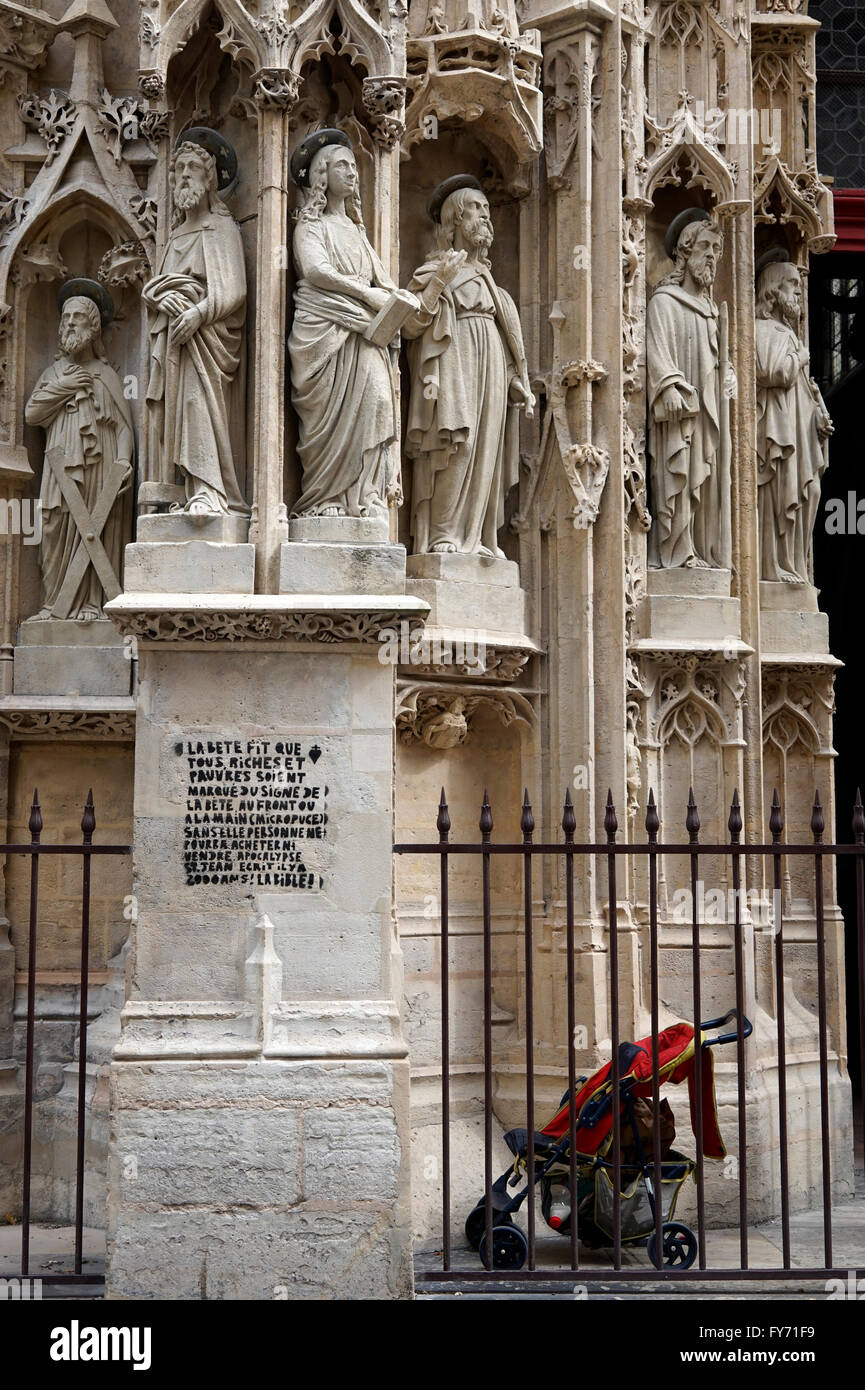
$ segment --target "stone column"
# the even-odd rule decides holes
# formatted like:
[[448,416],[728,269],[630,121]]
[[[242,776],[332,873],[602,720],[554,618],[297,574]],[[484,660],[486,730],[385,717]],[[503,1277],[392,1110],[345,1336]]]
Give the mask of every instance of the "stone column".
[[283,493],[285,393],[285,346],[287,259],[289,253],[287,156],[289,112],[297,96],[299,77],[290,71],[259,73],[255,97],[259,110],[259,200],[256,298],[257,321],[255,387],[252,441],[253,505],[249,537],[256,547],[256,587],[263,592],[276,592],[278,585],[279,546],[287,537],[287,516]]
[[108,1297],[204,1299],[388,1298],[411,1297],[407,1052],[400,1024],[401,973],[392,917],[393,667],[380,661],[379,632],[417,621],[426,607],[401,593],[393,574],[389,596],[356,598],[197,595],[178,608],[179,596],[125,593],[109,609],[122,632],[138,637],[140,667],[135,780],[135,920],[131,952],[131,989],[111,1070],[112,1141],[109,1163]]

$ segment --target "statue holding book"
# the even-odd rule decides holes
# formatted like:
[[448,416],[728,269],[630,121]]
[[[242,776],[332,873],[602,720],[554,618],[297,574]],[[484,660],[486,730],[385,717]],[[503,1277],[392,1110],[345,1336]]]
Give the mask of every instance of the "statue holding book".
[[[400,503],[399,423],[394,378],[399,329],[418,314],[428,323],[433,309],[394,285],[366,236],[360,210],[357,167],[348,136],[339,129],[322,129],[307,136],[295,150],[291,163],[292,178],[307,194],[294,234],[293,251],[298,276],[294,316],[289,341],[293,404],[299,419],[299,453],[303,469],[302,494],[294,508],[296,516],[386,517],[389,503]],[[449,272],[454,275],[460,264],[457,257]]]

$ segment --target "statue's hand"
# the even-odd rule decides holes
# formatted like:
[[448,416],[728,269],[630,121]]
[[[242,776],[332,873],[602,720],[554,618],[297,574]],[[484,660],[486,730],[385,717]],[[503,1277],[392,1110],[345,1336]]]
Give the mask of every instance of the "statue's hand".
[[169,331],[169,336],[172,341],[182,345],[188,341],[200,325],[200,316],[196,307],[188,308],[173,322]]
[[528,407],[527,414],[531,415],[531,409],[534,405],[534,398],[519,378],[514,377],[511,381],[508,394],[510,402],[520,407]]
[[391,297],[389,292],[376,286],[367,286],[362,296],[364,301],[373,311],[377,313],[387,305]]
[[63,384],[69,387],[70,395],[74,395],[78,390],[90,391],[93,387],[93,375],[77,365],[65,368]]
[[177,291],[168,291],[159,301],[159,308],[167,314],[170,318],[175,319],[187,312],[190,306],[186,298]]
[[680,419],[686,409],[684,400],[677,386],[672,384],[662,392],[655,408],[655,416],[657,420],[674,422]]
[[442,288],[453,280],[467,260],[467,254],[465,250],[457,251],[453,249],[449,249],[440,256],[436,266],[435,279],[441,282]]
[[723,391],[725,399],[732,400],[737,398],[738,390],[738,384],[736,376],[731,363],[727,362],[723,385]]

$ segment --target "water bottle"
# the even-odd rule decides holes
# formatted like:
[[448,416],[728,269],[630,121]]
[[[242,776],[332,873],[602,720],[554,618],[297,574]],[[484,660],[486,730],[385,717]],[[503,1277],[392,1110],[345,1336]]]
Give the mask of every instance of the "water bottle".
[[560,1185],[552,1199],[549,1212],[548,1223],[553,1229],[558,1230],[570,1220],[571,1212],[570,1195],[566,1186]]

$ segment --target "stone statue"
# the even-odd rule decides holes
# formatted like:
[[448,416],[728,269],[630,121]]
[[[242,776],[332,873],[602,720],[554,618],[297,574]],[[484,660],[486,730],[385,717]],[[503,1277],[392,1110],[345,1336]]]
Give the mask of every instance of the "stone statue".
[[237,482],[237,467],[244,454],[244,329],[246,306],[246,276],[240,230],[217,192],[233,182],[236,165],[235,153],[219,133],[196,127],[182,133],[172,156],[169,179],[177,221],[166,245],[158,275],[143,287],[142,296],[151,313],[150,334],[152,366],[148,388],[150,475],[163,482],[173,482],[175,467],[184,477],[186,503],[173,508],[193,515],[250,514]]
[[299,453],[303,469],[302,494],[295,506],[295,516],[338,516],[387,519],[389,502],[401,502],[398,423],[394,379],[395,350],[390,348],[407,316],[418,308],[418,301],[395,287],[366,236],[360,209],[357,168],[349,137],[339,129],[313,131],[295,150],[291,164],[292,179],[307,193],[294,233],[293,252],[298,278],[289,346],[293,405],[299,420]]
[[799,339],[801,308],[801,281],[797,267],[769,252],[758,274],[756,320],[757,441],[761,579],[779,582],[812,582],[812,537],[820,496],[820,479],[828,464],[828,439],[833,426],[820,393],[809,374],[809,352]]
[[704,210],[691,208],[678,215],[671,224],[664,244],[676,268],[657,286],[647,308],[647,379],[654,524],[650,536],[650,563],[661,568],[729,568],[731,560],[729,399],[736,393],[736,383],[728,353],[726,304],[719,310],[711,298],[723,237]]
[[457,175],[438,186],[428,206],[437,227],[437,251],[416,272],[407,289],[422,297],[422,312],[406,322],[402,332],[410,340],[411,395],[407,429],[406,454],[413,459],[412,528],[414,553],[465,553],[504,558],[496,537],[503,524],[505,496],[518,479],[518,409],[531,415],[534,407],[518,313],[512,298],[494,281],[487,256],[493,237],[488,201],[473,176]]
[[40,495],[42,526],[40,557],[45,601],[36,617],[41,620],[75,618],[86,622],[102,618],[103,602],[120,594],[119,577],[126,532],[120,495],[130,491],[134,442],[132,419],[119,377],[106,360],[102,340],[102,325],[110,319],[113,307],[109,293],[95,281],[71,280],[60,291],[59,354],[39,379],[25,409],[26,423],[46,429],[46,445]]

